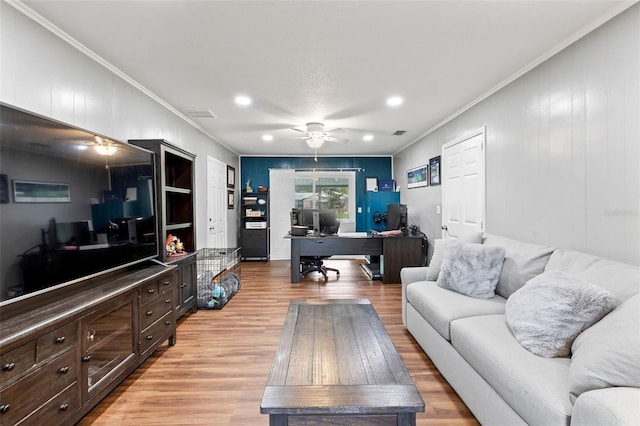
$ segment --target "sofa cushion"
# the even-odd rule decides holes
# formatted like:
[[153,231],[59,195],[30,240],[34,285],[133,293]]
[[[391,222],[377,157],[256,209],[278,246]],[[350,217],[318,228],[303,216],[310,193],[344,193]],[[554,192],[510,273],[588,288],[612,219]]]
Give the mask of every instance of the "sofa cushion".
[[579,335],[575,340],[572,347],[573,356],[569,376],[569,390],[571,394],[571,399],[575,400],[579,395],[590,390],[618,386],[640,387],[640,294],[625,302],[600,321]]
[[505,315],[486,315],[456,320],[451,323],[451,342],[460,354],[528,424],[537,425],[568,424],[572,409],[572,405],[570,401],[567,382],[570,360],[566,358],[545,358],[536,356],[522,347],[514,338],[506,323]]
[[640,293],[640,267],[626,264],[609,260],[583,253],[564,249],[557,249],[551,256],[545,268],[546,271],[562,271],[568,274],[597,285],[607,290],[613,294],[618,304]]
[[438,286],[477,298],[489,299],[495,296],[495,290],[501,270],[505,254],[504,248],[479,244],[468,243],[460,241],[450,242],[445,251],[440,274],[437,280]]
[[602,288],[561,272],[554,272],[546,272],[530,280],[526,285],[516,292],[507,300],[506,307],[507,322],[517,341],[534,354],[545,357],[569,357],[571,345],[578,334],[602,318],[614,308],[615,302],[613,295]]
[[640,388],[620,387],[584,392],[575,402],[571,420],[571,426],[627,426],[638,425],[640,421]]
[[[438,239],[434,240],[434,249],[432,257],[427,269],[426,278],[427,281],[436,281],[440,272],[445,250],[449,243],[457,240],[454,238],[449,238],[445,239]],[[482,243],[482,233],[475,233],[458,238],[461,241],[472,243]]]
[[493,246],[503,247],[506,252],[505,259],[496,289],[496,293],[506,298],[510,297],[513,293],[524,285],[530,279],[542,273],[551,255],[555,249],[550,247],[532,244],[497,236],[486,233],[483,244]]
[[470,297],[439,287],[432,281],[410,283],[406,289],[407,302],[422,315],[443,338],[450,341],[450,322],[457,319],[479,315],[500,314],[504,313],[506,300],[499,296],[489,299],[478,299]]

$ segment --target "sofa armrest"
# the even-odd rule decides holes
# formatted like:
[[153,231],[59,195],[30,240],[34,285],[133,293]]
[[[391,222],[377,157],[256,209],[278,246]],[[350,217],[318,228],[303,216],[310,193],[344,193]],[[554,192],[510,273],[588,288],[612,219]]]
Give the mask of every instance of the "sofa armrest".
[[408,284],[419,281],[424,281],[426,277],[427,267],[403,267],[400,272],[402,287],[402,320],[405,327],[406,327],[406,306],[407,302],[406,297],[406,288]]
[[418,281],[425,281],[426,274],[428,267],[405,267],[401,269],[400,274],[401,280],[403,287],[410,283]]
[[571,426],[606,425],[636,425],[640,424],[640,388],[626,387],[614,387],[589,391],[582,394],[576,399],[573,410],[571,420]]

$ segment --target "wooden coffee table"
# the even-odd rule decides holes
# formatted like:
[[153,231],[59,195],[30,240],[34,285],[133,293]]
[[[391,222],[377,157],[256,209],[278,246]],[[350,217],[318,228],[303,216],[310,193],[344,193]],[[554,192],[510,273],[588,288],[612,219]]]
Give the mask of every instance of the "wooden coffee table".
[[270,415],[270,425],[328,425],[363,425],[382,424],[415,425],[416,412],[424,411],[424,403],[375,310],[368,300],[292,300],[290,305],[261,404],[261,413]]

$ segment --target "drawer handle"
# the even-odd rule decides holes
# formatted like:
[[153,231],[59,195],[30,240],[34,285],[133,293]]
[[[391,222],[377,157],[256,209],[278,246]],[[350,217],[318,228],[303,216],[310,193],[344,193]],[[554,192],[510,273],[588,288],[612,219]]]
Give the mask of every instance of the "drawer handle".
[[69,370],[69,368],[70,367],[67,366],[60,368],[59,371],[61,374],[67,374]]
[[67,403],[63,403],[62,405],[61,403],[59,410],[64,412],[65,411],[69,408],[69,404]]
[[167,325],[171,325],[172,321],[170,320],[166,320],[165,323]]
[[16,364],[13,362],[9,362],[3,366],[3,370],[6,371],[11,371],[15,368]]
[[65,337],[63,336],[59,336],[61,337],[57,337],[56,342],[56,343],[60,344],[64,343],[65,339]]
[[171,284],[171,282],[172,281],[168,280],[164,282],[165,287],[166,286]]
[[165,303],[168,303],[166,304],[171,303],[171,299],[165,299]]
[[187,285],[183,283],[183,284],[180,285],[181,288],[183,288],[187,286]]
[[83,362],[87,363],[91,361],[91,356],[89,355],[85,356],[82,359]]
[[149,289],[148,292],[149,294],[153,294],[154,293],[154,289]]
[[153,338],[153,336],[151,335],[149,335],[147,336],[146,337],[147,340],[152,340]]
[[147,311],[146,314],[147,316],[151,316],[153,313],[153,311],[151,310],[149,311]]
[[4,404],[0,406],[0,413],[3,414],[7,413],[8,412],[10,408],[10,404]]

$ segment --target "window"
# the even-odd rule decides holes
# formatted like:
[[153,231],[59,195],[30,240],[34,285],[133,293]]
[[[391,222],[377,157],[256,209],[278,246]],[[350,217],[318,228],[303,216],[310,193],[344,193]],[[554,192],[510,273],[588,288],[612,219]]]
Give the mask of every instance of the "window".
[[345,230],[343,225],[350,223],[355,229],[355,172],[342,172],[320,171],[318,172],[296,172],[295,177],[295,207],[299,209],[304,208],[317,208],[336,209],[338,218],[341,222],[341,229]]

